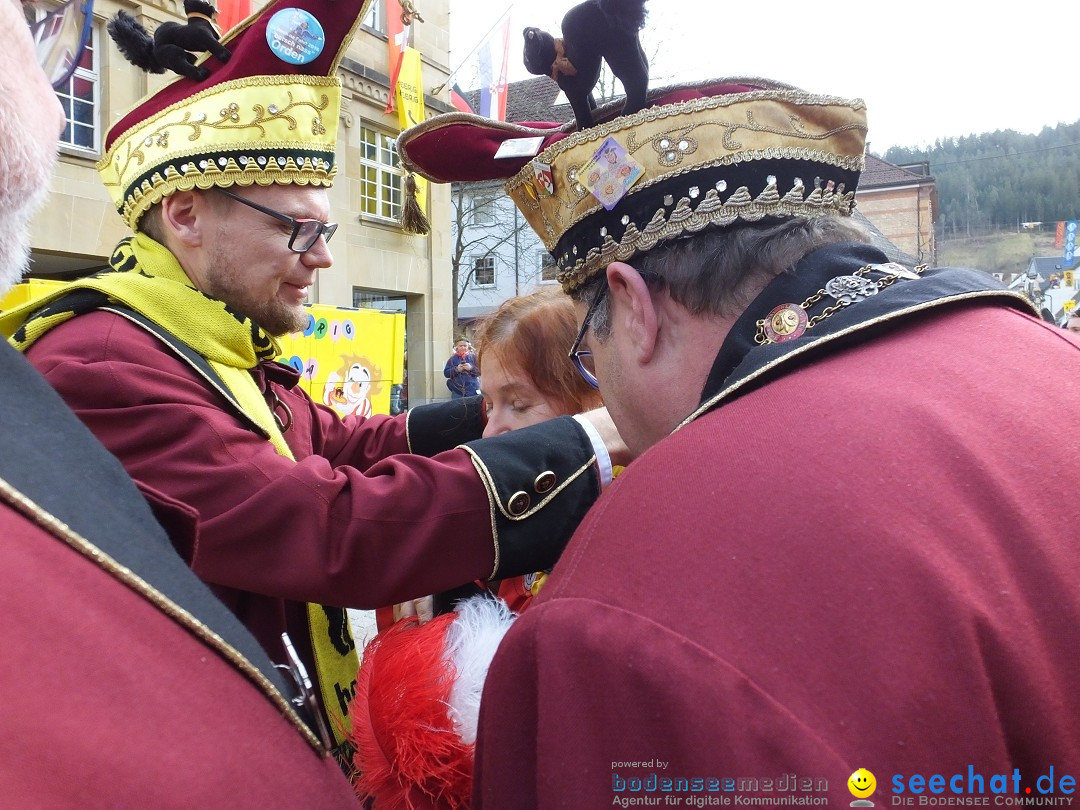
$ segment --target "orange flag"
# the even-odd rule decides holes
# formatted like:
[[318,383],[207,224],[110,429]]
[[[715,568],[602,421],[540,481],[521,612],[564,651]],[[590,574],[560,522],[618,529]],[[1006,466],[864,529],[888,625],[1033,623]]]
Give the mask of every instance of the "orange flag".
[[396,86],[401,68],[402,54],[409,40],[410,26],[405,26],[402,21],[403,10],[398,0],[386,0],[388,52],[388,65],[391,71],[391,77],[388,100],[385,110],[386,114],[395,111]]

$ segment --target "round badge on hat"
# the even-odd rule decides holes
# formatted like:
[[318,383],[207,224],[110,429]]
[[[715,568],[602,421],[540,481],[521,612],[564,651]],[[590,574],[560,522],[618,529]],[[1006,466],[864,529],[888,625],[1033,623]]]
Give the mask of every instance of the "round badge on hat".
[[300,8],[286,8],[275,13],[269,20],[266,30],[266,38],[272,52],[281,60],[293,65],[307,64],[315,60],[321,53],[325,44],[325,35],[322,25],[312,14]]

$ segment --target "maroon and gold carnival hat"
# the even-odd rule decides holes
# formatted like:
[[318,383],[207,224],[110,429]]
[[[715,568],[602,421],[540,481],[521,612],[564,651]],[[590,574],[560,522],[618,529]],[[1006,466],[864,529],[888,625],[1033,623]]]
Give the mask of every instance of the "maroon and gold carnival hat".
[[570,292],[615,260],[625,261],[665,241],[713,227],[779,215],[850,216],[862,166],[867,128],[864,102],[812,94],[775,81],[738,77],[650,90],[646,109],[618,117],[621,101],[595,110],[596,125],[578,131],[572,123],[503,123],[465,113],[450,113],[429,119],[399,135],[398,148],[404,167],[436,182],[504,180],[506,191],[556,260],[563,289]]
[[239,185],[306,184],[330,187],[335,173],[335,152],[342,87],[335,71],[371,0],[277,0],[232,28],[220,42],[232,53],[227,63],[206,53],[198,63],[210,71],[202,82],[181,76],[148,96],[113,125],[106,136],[106,154],[97,166],[119,213],[133,230],[148,208],[175,191]]

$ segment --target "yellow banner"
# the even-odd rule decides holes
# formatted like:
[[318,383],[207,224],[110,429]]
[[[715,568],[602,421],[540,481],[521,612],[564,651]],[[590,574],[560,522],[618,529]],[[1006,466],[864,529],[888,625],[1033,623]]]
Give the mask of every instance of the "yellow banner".
[[[421,69],[421,53],[412,47],[404,47],[402,54],[401,66],[396,87],[397,106],[400,128],[404,130],[425,120],[425,108],[423,98],[423,87]],[[416,196],[422,210],[427,216],[427,180],[417,175],[415,179],[416,183]]]
[[391,414],[391,388],[403,382],[405,313],[386,313],[368,309],[352,309],[315,304],[307,306],[309,314],[308,323],[302,331],[278,339],[283,352],[276,360],[289,364],[302,374],[300,385],[316,401],[330,406],[342,416],[353,415]]

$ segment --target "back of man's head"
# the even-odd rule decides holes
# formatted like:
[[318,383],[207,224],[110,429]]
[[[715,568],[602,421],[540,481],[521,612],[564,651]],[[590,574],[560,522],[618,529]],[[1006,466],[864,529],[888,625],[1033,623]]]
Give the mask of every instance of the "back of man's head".
[[[765,219],[754,223],[740,223],[721,230],[707,231],[663,244],[630,262],[648,278],[656,280],[654,286],[666,290],[673,300],[696,316],[732,319],[740,314],[763,287],[779,274],[793,269],[800,259],[821,247],[841,242],[869,242],[870,238],[864,229],[853,220],[833,217],[811,218],[797,216]],[[590,304],[602,284],[602,273],[585,285],[574,290],[572,297]],[[591,327],[601,339],[606,334],[607,306],[602,301],[591,320]]]

